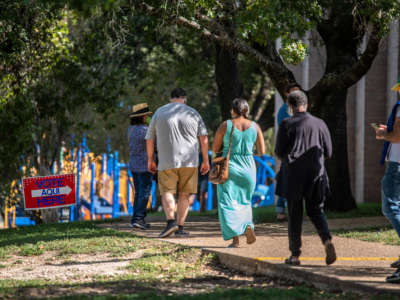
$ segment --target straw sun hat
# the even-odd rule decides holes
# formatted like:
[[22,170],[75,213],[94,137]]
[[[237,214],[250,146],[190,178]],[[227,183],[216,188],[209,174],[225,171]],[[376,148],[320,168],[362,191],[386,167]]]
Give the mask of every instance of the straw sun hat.
[[399,80],[397,82],[392,88],[393,91],[398,91],[396,92],[400,91],[400,77]]
[[149,109],[149,107],[147,103],[142,103],[135,105],[132,107],[132,111],[129,115],[130,118],[138,117],[152,114],[152,113]]

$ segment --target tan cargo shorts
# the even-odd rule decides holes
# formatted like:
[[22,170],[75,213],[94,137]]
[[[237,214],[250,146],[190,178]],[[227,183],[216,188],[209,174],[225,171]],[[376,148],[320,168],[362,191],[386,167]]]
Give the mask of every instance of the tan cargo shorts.
[[158,171],[158,183],[161,196],[162,195],[167,192],[173,193],[175,194],[180,192],[184,193],[193,194],[197,193],[198,177],[198,167],[184,167],[182,168],[168,169],[166,170]]

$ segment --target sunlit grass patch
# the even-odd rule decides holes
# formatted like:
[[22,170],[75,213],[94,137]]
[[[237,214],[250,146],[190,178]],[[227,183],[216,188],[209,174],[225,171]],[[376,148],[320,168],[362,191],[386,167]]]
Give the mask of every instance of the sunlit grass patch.
[[[367,217],[371,217],[382,216],[381,207],[381,203],[363,203],[358,205],[356,209],[345,212],[338,212],[326,211],[325,213],[328,219],[347,218]],[[269,206],[263,207],[253,208],[253,219],[254,223],[258,224],[263,223],[269,223],[276,222],[276,215],[275,206]]]
[[25,244],[20,247],[20,251],[18,253],[19,255],[24,256],[35,256],[43,254],[45,250],[44,249],[45,246],[41,243],[31,244],[32,243],[28,243],[26,244]]
[[390,245],[400,245],[400,239],[397,234],[395,230],[390,226],[385,226],[381,227],[372,227],[364,229],[342,230],[336,231],[336,235],[342,237],[357,239],[364,241],[382,243]]
[[56,284],[56,282],[52,283],[47,280],[40,279],[28,280],[21,280],[7,279],[3,279],[5,280],[0,280],[0,298],[3,299],[14,299],[18,297],[16,296],[24,296],[22,295],[17,295],[20,293],[24,293],[21,289],[34,287],[37,288],[41,288],[46,286],[47,285],[52,284]]
[[120,256],[134,252],[141,248],[145,247],[150,241],[126,232],[121,232],[108,228],[102,228],[91,222],[74,222],[76,223],[53,224],[42,225],[5,230],[0,232],[0,259],[5,259],[11,255],[30,256],[38,256],[43,254],[48,251],[56,251],[59,256],[69,256],[77,254],[84,254],[105,253]]

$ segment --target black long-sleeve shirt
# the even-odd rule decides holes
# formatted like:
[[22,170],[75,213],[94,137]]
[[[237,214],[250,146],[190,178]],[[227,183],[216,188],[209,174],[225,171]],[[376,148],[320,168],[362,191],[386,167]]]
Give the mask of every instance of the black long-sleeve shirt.
[[284,120],[279,128],[277,138],[275,152],[278,157],[282,159],[287,159],[289,163],[293,162],[313,147],[317,147],[321,150],[324,157],[331,157],[332,153],[332,147],[330,133],[324,121],[306,112],[299,112],[292,117]]
[[298,112],[293,117],[285,119],[280,126],[278,132],[275,150],[276,155],[282,160],[283,167],[278,177],[277,194],[283,196],[288,196],[288,190],[299,191],[300,186],[302,191],[312,189],[314,184],[318,178],[326,174],[324,164],[324,159],[332,156],[332,145],[329,131],[324,121],[306,112]]

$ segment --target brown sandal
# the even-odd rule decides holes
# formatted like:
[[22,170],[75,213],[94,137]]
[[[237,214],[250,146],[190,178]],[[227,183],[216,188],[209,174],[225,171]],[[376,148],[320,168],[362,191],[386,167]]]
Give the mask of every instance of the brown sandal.
[[252,230],[251,226],[247,226],[246,230],[245,231],[246,238],[247,240],[247,244],[254,244],[252,243],[256,242],[256,236],[253,229]]
[[227,246],[229,247],[227,248],[239,248],[239,238],[240,237],[237,236],[233,237],[233,240],[231,244]]
[[239,248],[239,244],[237,243],[232,242],[231,244],[226,247],[230,248]]

